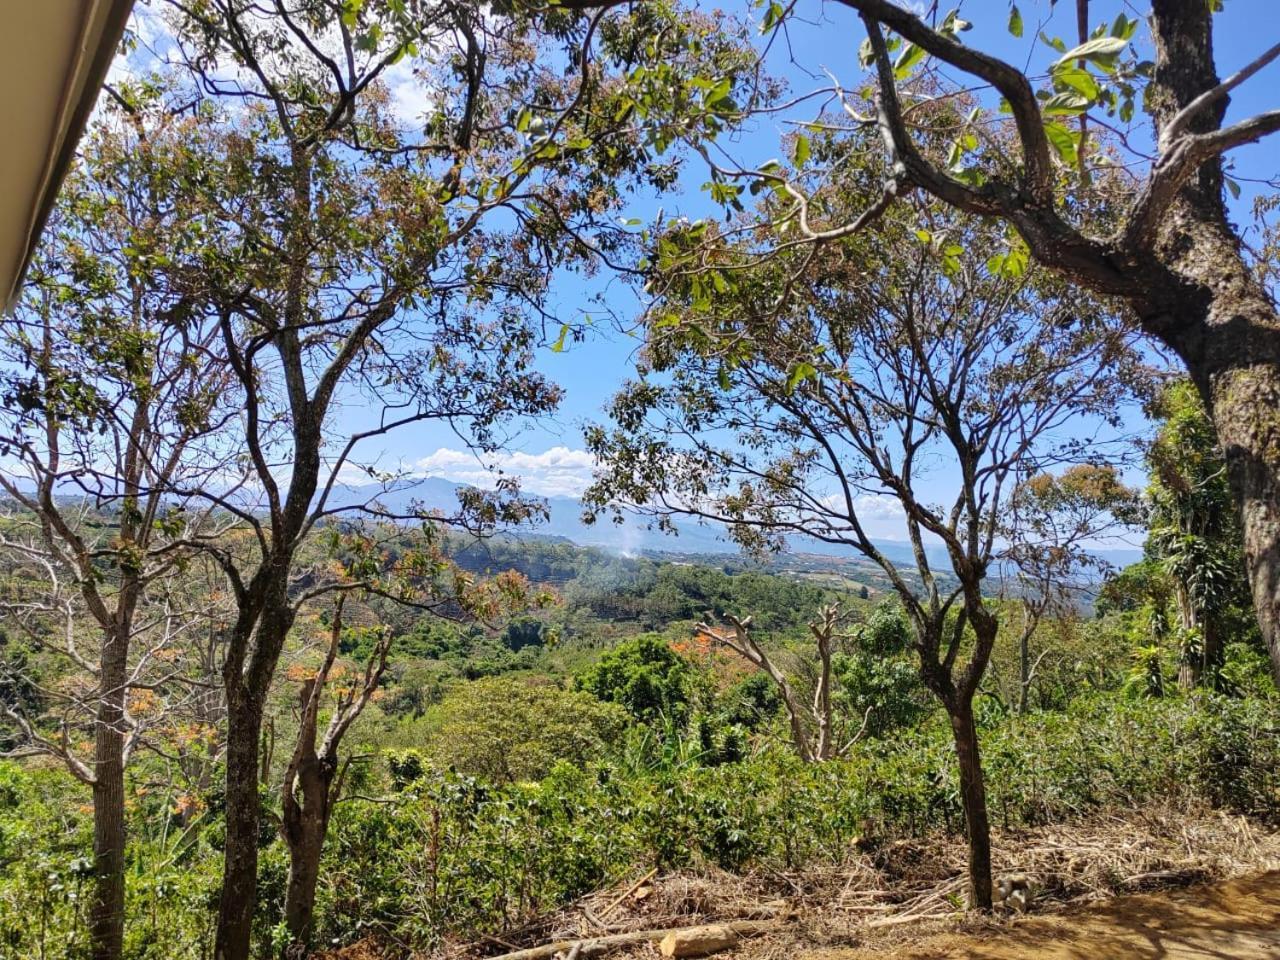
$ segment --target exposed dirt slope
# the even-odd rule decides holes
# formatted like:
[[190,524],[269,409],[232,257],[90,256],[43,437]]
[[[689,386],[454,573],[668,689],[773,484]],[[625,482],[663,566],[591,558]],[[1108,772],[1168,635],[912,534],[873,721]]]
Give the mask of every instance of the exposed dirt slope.
[[803,960],[1041,960],[1275,960],[1280,957],[1280,870],[1259,876],[1156,894],[1122,897],[1100,905],[1074,909],[1052,917],[1032,918],[1012,925],[1005,932],[977,935],[940,935],[897,949],[820,950],[798,952]]

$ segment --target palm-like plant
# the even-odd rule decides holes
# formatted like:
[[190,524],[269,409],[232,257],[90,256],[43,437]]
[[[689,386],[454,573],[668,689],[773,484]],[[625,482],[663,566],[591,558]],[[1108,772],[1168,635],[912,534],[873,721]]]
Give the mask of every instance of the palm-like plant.
[[1225,609],[1240,595],[1243,573],[1238,522],[1233,508],[1217,437],[1191,384],[1182,382],[1169,386],[1159,404],[1165,421],[1147,454],[1152,476],[1148,490],[1150,532],[1148,548],[1172,583],[1183,647],[1179,682],[1184,688],[1214,680],[1222,649],[1219,622]]

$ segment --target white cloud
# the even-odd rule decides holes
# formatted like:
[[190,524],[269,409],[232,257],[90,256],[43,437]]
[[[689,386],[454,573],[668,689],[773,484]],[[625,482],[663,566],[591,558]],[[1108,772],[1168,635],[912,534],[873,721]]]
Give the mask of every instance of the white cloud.
[[861,517],[880,520],[896,519],[905,517],[905,511],[900,501],[896,497],[886,494],[864,494],[857,497],[854,502],[855,509]]
[[[900,501],[892,495],[864,493],[853,497],[854,510],[860,524],[870,537],[898,540],[906,539],[905,511]],[[843,494],[831,494],[821,499],[824,505],[842,514],[847,508]]]
[[468,451],[444,448],[414,462],[409,469],[418,476],[437,477],[485,488],[492,488],[500,474],[519,477],[524,490],[537,495],[579,497],[591,482],[594,460],[585,450],[557,446],[536,454],[517,451],[496,453],[483,459]]
[[414,71],[412,61],[405,59],[389,68],[382,76],[390,95],[392,111],[397,120],[407,127],[421,130],[425,117],[437,109],[438,91],[423,78]]

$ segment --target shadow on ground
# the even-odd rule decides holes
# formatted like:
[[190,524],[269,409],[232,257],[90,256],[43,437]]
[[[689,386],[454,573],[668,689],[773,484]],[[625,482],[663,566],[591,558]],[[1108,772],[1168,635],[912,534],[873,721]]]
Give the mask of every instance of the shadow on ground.
[[1076,909],[1051,917],[1031,918],[1011,924],[1005,931],[976,936],[947,934],[893,949],[826,950],[801,953],[804,960],[1042,960],[1277,960],[1280,956],[1280,870],[1254,877],[1216,884],[1208,884],[1165,893],[1123,897],[1101,905]]

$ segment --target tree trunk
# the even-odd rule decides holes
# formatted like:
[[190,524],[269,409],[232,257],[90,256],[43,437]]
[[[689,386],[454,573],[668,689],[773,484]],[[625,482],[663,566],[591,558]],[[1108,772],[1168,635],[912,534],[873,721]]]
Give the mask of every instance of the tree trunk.
[[1240,510],[1245,562],[1258,624],[1269,651],[1273,680],[1280,687],[1280,319],[1241,259],[1233,237],[1224,229],[1192,219],[1184,208],[1176,218],[1179,237],[1186,245],[1176,262],[1197,280],[1197,286],[1187,285],[1186,294],[1199,302],[1196,316],[1183,316],[1169,325],[1151,322],[1147,326],[1178,352],[1202,396],[1218,433],[1234,498]]
[[1031,681],[1031,668],[1030,645],[1031,632],[1025,625],[1020,636],[1019,653],[1019,696],[1018,711],[1019,715],[1024,715],[1028,712]]
[[125,639],[118,635],[106,639],[101,662],[100,690],[95,733],[94,780],[92,791],[94,828],[94,889],[89,911],[91,954],[94,960],[118,960],[122,956],[125,901],[124,735],[122,727],[127,675],[127,633]]
[[[1242,337],[1234,368],[1218,372],[1210,378],[1209,389],[1214,420],[1225,454],[1232,488],[1240,505],[1246,568],[1259,627],[1269,650],[1273,680],[1280,687],[1280,359],[1250,363],[1248,359],[1262,359]],[[1280,353],[1280,323],[1271,333],[1272,354]],[[1206,663],[1209,652],[1206,638]]]
[[305,957],[313,935],[313,913],[324,838],[324,829],[309,822],[299,842],[289,847],[290,863],[284,909],[284,917],[291,941],[291,955]]
[[971,702],[958,698],[947,704],[952,727],[959,770],[960,788],[965,819],[969,854],[969,909],[989,910],[992,906],[992,886],[990,828],[986,802],[984,775],[982,770],[978,738]]
[[[1250,270],[1224,206],[1222,162],[1204,162],[1183,188],[1159,227],[1152,254],[1167,275],[1163,282],[1153,271],[1145,291],[1131,299],[1145,329],[1172,347],[1184,362],[1212,417],[1226,460],[1231,487],[1241,514],[1246,565],[1260,631],[1269,649],[1273,679],[1280,687],[1280,319],[1267,293]],[[1218,83],[1213,54],[1213,18],[1209,5],[1182,0],[1152,0],[1156,67],[1148,95],[1158,127],[1163,129],[1181,109]],[[1229,100],[1223,96],[1193,117],[1188,129],[1197,133],[1220,128]]]
[[1190,595],[1185,584],[1175,578],[1174,590],[1179,614],[1179,623],[1183,640],[1179,652],[1178,686],[1185,692],[1194,688],[1198,681],[1200,672],[1200,661],[1203,651],[1190,651],[1187,646],[1190,633],[1198,629],[1197,619]]
[[253,917],[257,893],[256,889],[260,811],[258,776],[258,762],[262,709],[245,691],[228,698],[228,738],[226,760],[226,831],[223,878],[215,943],[215,960],[248,960],[250,955]]
[[284,808],[283,834],[289,850],[290,864],[283,917],[292,940],[291,953],[303,957],[311,941],[314,906],[320,864],[330,811],[330,792],[336,768],[334,763],[312,757],[303,761],[298,770],[297,785],[302,794],[301,803],[285,803]]
[[1222,644],[1215,613],[1211,613],[1203,619],[1202,629],[1203,640],[1202,661],[1202,677],[1201,682],[1212,688],[1217,688],[1220,668],[1222,664]]

